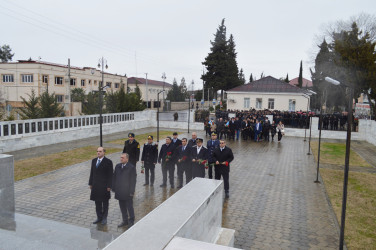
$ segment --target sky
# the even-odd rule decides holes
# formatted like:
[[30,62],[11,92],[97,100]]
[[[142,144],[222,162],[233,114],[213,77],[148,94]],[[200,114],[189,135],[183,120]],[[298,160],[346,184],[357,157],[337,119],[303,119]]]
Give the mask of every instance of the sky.
[[376,11],[376,2],[372,0],[285,0],[272,0],[264,1],[242,0],[227,1],[221,0],[139,0],[135,1],[123,0],[77,0],[51,1],[43,0],[0,0],[0,45],[9,44],[14,54],[13,61],[31,59],[66,65],[69,57],[72,66],[83,67],[96,67],[101,56],[106,59],[108,67],[107,72],[136,77],[144,77],[148,73],[148,79],[162,80],[162,73],[166,74],[166,82],[172,83],[176,77],[178,84],[183,76],[189,88],[200,89],[202,85],[201,75],[204,69],[202,63],[210,51],[210,41],[214,39],[214,34],[224,17],[228,37],[233,34],[236,46],[238,67],[243,69],[247,81],[251,73],[259,80],[261,73],[278,78],[285,77],[287,73],[290,79],[298,77],[301,59],[303,63],[303,77],[310,79],[309,68],[314,66],[313,62],[317,49],[318,37],[323,34],[325,26],[339,20],[346,20],[361,13],[374,15]]

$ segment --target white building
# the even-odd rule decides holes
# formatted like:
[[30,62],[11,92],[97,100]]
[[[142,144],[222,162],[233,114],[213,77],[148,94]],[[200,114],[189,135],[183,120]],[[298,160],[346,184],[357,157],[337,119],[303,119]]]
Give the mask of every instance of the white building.
[[292,111],[303,111],[307,109],[307,106],[309,97],[304,94],[308,91],[285,82],[269,76],[259,80],[233,88],[227,91],[227,109],[236,110],[248,110],[252,109],[261,110],[267,109],[271,110]]

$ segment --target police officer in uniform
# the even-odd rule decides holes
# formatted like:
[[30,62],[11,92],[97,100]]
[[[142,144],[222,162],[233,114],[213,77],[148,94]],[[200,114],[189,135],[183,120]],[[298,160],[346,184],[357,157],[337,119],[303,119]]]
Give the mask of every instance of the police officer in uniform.
[[[143,150],[141,158],[141,162],[144,164],[145,170],[145,182],[144,186],[146,186],[150,184],[150,186],[153,186],[155,178],[155,164],[157,163],[158,155],[158,148],[157,144],[153,142],[153,136],[149,134],[148,138],[148,142],[144,144]],[[149,181],[149,170],[150,171],[150,183]]]
[[123,153],[127,153],[129,156],[129,161],[132,165],[136,166],[136,164],[139,160],[140,152],[140,147],[139,143],[135,140],[135,134],[133,133],[129,133],[128,136],[129,140],[125,141],[123,152]]

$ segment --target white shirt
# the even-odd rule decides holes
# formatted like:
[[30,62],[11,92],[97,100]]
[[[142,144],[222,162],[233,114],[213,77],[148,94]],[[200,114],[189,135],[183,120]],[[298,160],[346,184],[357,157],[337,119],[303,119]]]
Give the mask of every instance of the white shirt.
[[197,153],[198,155],[202,147],[197,147]]
[[102,161],[104,157],[100,158],[98,158],[97,161],[97,166],[98,164],[98,163],[102,162]]

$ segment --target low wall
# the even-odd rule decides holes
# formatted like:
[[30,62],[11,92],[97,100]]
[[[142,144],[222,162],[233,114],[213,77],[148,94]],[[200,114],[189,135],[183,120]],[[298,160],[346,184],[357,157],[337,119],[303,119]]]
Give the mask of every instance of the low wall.
[[[185,238],[196,241],[198,245],[202,242],[212,243],[216,242],[221,231],[223,199],[223,181],[200,178],[196,178],[189,183],[163,203],[148,214],[133,226],[108,245],[105,249],[109,250],[124,249],[141,249],[158,250],[167,248],[171,240],[175,237]],[[213,247],[205,249],[217,249],[215,244],[209,244]],[[187,249],[182,246],[177,249]]]
[[14,159],[12,155],[8,155],[0,154],[0,213],[0,228],[13,228],[14,226],[15,201],[14,190]]

